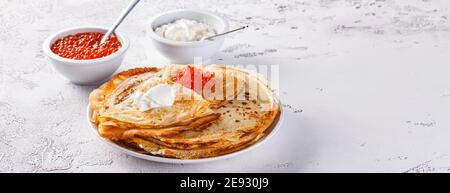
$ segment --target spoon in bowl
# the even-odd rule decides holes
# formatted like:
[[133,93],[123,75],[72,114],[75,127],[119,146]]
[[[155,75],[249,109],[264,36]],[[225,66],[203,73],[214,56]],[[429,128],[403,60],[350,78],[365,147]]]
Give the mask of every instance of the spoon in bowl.
[[213,38],[224,35],[234,32],[244,29],[250,26],[247,26],[249,25],[245,26],[244,26],[236,29],[221,33],[214,35],[201,38],[200,41],[207,40],[213,40]]
[[128,5],[126,8],[117,19],[113,25],[111,26],[107,32],[103,37],[100,42],[100,44],[104,44],[108,39],[111,34],[114,33],[114,32],[117,28],[122,22],[125,18],[137,4],[141,0],[132,0]]

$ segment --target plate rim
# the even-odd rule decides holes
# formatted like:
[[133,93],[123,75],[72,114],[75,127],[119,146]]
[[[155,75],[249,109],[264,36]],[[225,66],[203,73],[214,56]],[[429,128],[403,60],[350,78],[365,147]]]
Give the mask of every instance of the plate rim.
[[271,131],[264,138],[249,146],[237,151],[230,153],[218,156],[205,158],[193,159],[186,159],[168,158],[146,154],[139,153],[128,149],[117,144],[105,138],[101,137],[98,133],[96,126],[90,121],[91,114],[90,109],[90,103],[88,103],[86,110],[86,118],[92,134],[93,134],[100,140],[112,147],[128,155],[142,159],[155,162],[175,164],[194,164],[203,163],[222,160],[228,159],[243,154],[252,150],[262,145],[272,138],[278,131],[281,127],[284,121],[284,113],[283,106],[279,100],[276,102],[278,102],[280,109],[280,113],[278,121]]

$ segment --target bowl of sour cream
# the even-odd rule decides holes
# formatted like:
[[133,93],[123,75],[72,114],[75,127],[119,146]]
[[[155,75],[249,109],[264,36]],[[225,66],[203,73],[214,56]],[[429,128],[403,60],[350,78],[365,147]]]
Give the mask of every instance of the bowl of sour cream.
[[205,40],[201,39],[207,37],[228,31],[229,25],[225,19],[214,13],[202,10],[186,9],[165,12],[154,17],[150,21],[147,30],[156,49],[172,63],[183,64],[192,63],[201,61],[205,63],[220,50],[224,41],[224,36],[216,37],[212,39]]

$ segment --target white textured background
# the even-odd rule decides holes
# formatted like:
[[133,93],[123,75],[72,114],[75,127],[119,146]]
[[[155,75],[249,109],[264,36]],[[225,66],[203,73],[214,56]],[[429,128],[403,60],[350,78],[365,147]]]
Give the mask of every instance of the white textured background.
[[233,0],[221,1],[191,0],[187,1],[169,0],[159,1],[143,0],[120,28],[132,41],[122,69],[139,66],[160,65],[167,63],[153,48],[145,32],[146,21],[155,14],[177,8],[200,8],[218,12],[229,20],[232,26],[250,25],[250,29],[229,36],[222,50],[214,59],[221,64],[280,64],[280,93],[286,113],[285,123],[278,134],[267,143],[254,151],[232,159],[200,165],[174,165],[149,162],[122,154],[99,141],[89,132],[85,111],[89,92],[94,88],[73,85],[54,71],[44,57],[41,48],[42,41],[51,33],[67,27],[83,25],[110,25],[129,1],[123,0],[2,0],[0,7],[0,172],[447,172],[450,168],[450,0],[436,0],[302,0]]

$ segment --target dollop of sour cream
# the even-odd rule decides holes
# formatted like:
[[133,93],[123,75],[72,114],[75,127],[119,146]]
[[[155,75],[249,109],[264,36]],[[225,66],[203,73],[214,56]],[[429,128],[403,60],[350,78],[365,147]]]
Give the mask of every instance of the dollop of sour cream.
[[151,88],[147,91],[145,93],[143,92],[136,92],[133,96],[133,104],[140,110],[138,111],[144,112],[150,110],[151,108],[155,108],[166,107],[172,106],[175,100],[177,89],[174,85],[164,84],[160,84]]
[[164,38],[176,41],[181,41],[185,42],[192,41],[200,41],[204,37],[213,36],[211,35],[216,35],[215,29],[210,25],[193,20],[184,19],[180,19],[171,23],[163,25],[155,29],[155,32],[160,36]]

